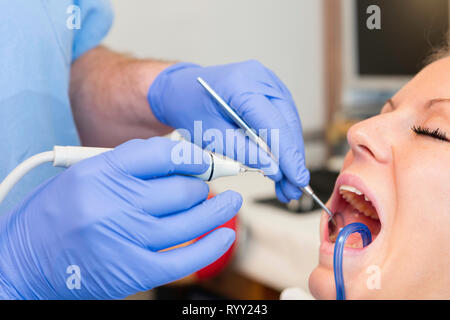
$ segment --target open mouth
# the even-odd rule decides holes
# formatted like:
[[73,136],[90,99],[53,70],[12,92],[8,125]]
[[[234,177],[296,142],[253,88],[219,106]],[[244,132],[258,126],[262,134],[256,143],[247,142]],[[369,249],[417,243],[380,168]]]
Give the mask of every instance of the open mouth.
[[[328,238],[331,243],[335,243],[340,230],[349,224],[358,222],[366,225],[372,233],[372,241],[376,239],[381,229],[381,222],[377,211],[370,198],[354,186],[344,184],[339,186],[338,193],[334,196],[338,197],[333,206],[334,218],[336,222],[336,226],[331,223],[328,226]],[[361,237],[359,233],[355,233],[349,236],[345,244],[345,247],[356,248],[363,248],[363,245]]]

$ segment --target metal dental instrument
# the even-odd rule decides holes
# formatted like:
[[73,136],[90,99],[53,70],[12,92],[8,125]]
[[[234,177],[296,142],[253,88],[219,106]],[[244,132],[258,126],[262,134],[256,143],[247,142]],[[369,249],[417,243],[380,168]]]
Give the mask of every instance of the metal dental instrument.
[[[198,77],[197,80],[203,87],[214,99],[221,107],[232,120],[241,128],[242,128],[252,141],[253,141],[267,153],[272,159],[278,163],[277,159],[270,150],[269,146],[267,144],[262,138],[257,135],[255,130],[254,130],[235,112],[217,93],[200,77]],[[309,185],[305,187],[299,187],[303,192],[311,197],[329,216],[329,220],[336,226],[336,222],[333,218],[333,214],[317,196]]]

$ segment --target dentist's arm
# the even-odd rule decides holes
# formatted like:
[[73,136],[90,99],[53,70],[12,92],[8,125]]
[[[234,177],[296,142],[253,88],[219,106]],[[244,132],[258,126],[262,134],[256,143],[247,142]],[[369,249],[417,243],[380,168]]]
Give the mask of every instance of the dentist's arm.
[[72,64],[70,84],[70,97],[75,120],[83,145],[92,146],[112,147],[134,138],[146,138],[157,135],[162,135],[169,133],[172,129],[158,121],[153,115],[147,99],[147,94],[149,86],[160,72],[172,64],[171,63],[153,60],[140,60],[110,50],[100,46],[86,52]]

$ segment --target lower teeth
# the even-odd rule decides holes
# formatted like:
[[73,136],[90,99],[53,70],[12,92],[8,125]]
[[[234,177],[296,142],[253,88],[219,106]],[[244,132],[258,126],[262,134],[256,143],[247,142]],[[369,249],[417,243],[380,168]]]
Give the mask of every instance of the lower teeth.
[[[344,247],[353,248],[361,248],[361,245],[357,243],[349,244],[346,243]],[[335,234],[329,237],[330,242],[335,243],[337,238],[337,235]]]

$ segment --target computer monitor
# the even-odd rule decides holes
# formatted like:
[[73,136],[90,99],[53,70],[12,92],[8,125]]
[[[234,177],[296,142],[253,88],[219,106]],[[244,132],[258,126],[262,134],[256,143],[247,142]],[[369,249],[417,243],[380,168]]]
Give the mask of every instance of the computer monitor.
[[[424,59],[429,55],[433,48],[443,43],[449,28],[449,0],[343,0],[343,32],[344,44],[343,53],[344,87],[389,90],[397,90],[422,68]],[[367,8],[372,5],[380,7],[380,29],[368,29],[367,20],[374,12],[367,13]]]

